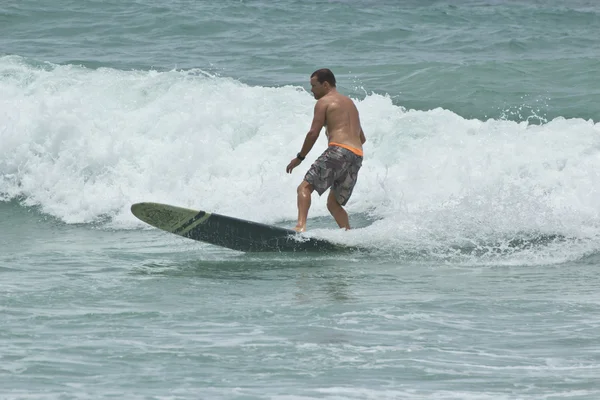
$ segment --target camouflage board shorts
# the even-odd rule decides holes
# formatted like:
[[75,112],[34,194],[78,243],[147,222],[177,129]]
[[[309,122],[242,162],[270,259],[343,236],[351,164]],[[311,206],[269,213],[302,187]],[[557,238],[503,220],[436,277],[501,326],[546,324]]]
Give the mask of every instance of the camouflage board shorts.
[[345,205],[349,199],[356,183],[359,169],[361,168],[363,157],[359,156],[347,149],[337,146],[329,146],[319,157],[313,164],[306,174],[304,178],[321,196],[330,186],[339,205]]

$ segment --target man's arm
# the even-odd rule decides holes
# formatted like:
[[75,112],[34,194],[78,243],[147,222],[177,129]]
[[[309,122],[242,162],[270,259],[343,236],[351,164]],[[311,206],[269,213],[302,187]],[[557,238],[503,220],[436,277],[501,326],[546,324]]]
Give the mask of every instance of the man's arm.
[[310,130],[307,134],[300,153],[301,156],[304,157],[309,153],[319,136],[321,130],[324,125],[326,120],[327,102],[320,100],[316,104],[314,110],[314,115]]
[[360,135],[361,144],[364,144],[366,142],[366,138],[362,129],[362,128],[361,126]]

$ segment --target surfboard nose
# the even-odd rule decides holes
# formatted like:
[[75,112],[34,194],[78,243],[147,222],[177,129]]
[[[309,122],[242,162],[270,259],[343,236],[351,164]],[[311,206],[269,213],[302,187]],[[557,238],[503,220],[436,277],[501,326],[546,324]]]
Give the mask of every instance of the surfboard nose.
[[143,209],[146,203],[133,203],[130,208],[131,212],[135,215],[140,213],[141,209]]

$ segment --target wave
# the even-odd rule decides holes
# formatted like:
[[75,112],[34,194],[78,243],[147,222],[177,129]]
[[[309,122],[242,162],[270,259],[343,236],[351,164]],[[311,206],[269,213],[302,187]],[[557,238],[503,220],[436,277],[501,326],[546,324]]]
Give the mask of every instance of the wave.
[[[73,65],[31,65],[19,57],[0,57],[0,109],[4,117],[0,125],[0,200],[16,199],[66,223],[99,223],[122,230],[141,226],[128,210],[132,202],[156,201],[270,223],[292,220],[296,214],[296,190],[305,170],[327,144],[321,136],[305,162],[290,176],[284,168],[301,146],[311,121],[314,100],[305,88],[293,86],[273,87],[251,86],[199,70],[179,71],[124,71],[107,68],[91,69]],[[440,252],[482,257],[486,246],[511,249],[511,237],[532,244],[516,246],[523,251],[555,246],[567,248],[574,240],[587,243],[576,254],[589,254],[600,233],[600,126],[591,120],[558,118],[536,125],[499,119],[467,119],[442,108],[425,111],[407,109],[394,104],[388,95],[370,94],[357,101],[367,139],[365,162],[348,209],[352,216],[363,215],[370,221],[354,234],[340,235],[329,218],[324,199],[314,199],[310,217],[323,218],[331,225],[316,224],[316,232],[348,242],[366,240],[380,248]]]

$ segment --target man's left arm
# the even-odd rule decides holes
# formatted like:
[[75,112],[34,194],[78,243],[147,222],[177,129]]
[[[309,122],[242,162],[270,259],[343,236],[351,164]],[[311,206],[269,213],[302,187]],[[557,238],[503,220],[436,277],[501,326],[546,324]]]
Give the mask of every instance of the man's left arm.
[[325,123],[326,119],[327,104],[324,101],[318,100],[315,106],[313,120],[310,129],[305,138],[302,148],[296,157],[291,161],[286,170],[289,173],[303,160],[313,147]]
[[326,120],[326,116],[327,104],[323,101],[317,101],[314,110],[314,115],[310,130],[307,134],[300,153],[301,156],[304,157],[308,154],[314,145],[324,125]]

